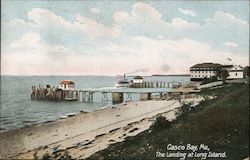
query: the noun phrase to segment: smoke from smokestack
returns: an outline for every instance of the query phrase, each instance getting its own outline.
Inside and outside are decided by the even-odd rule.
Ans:
[[[167,71],[171,70],[170,69],[170,66],[167,64],[163,64],[162,66],[161,64],[161,69],[166,72]]]
[[[125,73],[126,74],[131,74],[138,73],[139,72],[144,73],[148,71],[148,69],[137,69],[131,72]]]

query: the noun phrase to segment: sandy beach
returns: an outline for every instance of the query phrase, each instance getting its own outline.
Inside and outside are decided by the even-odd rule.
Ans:
[[[98,151],[106,148],[110,144],[122,141],[128,136],[133,136],[149,128],[152,123],[155,116],[159,114],[163,114],[170,120],[175,118],[175,113],[177,108],[180,107],[180,103],[175,100],[165,101],[167,100],[162,100],[154,101],[150,101],[128,102],[119,104],[115,106],[92,112],[84,113],[80,113],[74,116],[47,123],[25,128],[13,130],[1,133],[0,134],[0,158],[10,158],[31,159],[35,157],[42,158],[43,154],[56,155],[63,155],[67,152],[72,158],[85,158]]]

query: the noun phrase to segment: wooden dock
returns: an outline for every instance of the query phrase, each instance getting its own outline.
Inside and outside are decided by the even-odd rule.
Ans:
[[[133,83],[130,83],[129,87],[132,88],[177,88],[183,84],[180,82],[171,82],[157,81],[155,82],[151,81],[149,82],[135,83],[131,82]]]
[[[160,95],[168,94],[172,88],[177,88],[183,84],[179,82],[160,82],[156,81],[158,82],[144,82],[140,84],[132,84],[131,87],[127,88],[117,88],[113,87],[97,88],[74,89],[69,90],[65,90],[59,89],[55,87],[50,87],[50,84],[45,87],[44,87],[40,85],[38,87],[34,86],[32,86],[32,88],[31,99],[36,100],[60,101],[74,101],[72,100],[83,102],[92,103],[94,100],[94,94],[99,92],[102,96],[102,100],[103,102],[110,101],[110,100],[114,103],[120,103],[124,101],[133,101],[133,95],[135,94],[140,95],[140,100],[150,100],[152,94],[156,93]],[[111,96],[107,96],[111,94],[112,98],[108,98]],[[126,97],[126,100],[123,98]]]

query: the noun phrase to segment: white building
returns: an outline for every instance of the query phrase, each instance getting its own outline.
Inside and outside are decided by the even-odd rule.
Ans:
[[[140,76],[135,76],[133,79],[133,83],[135,84],[139,84],[143,83],[143,78]]]
[[[73,81],[69,80],[62,80],[59,84],[58,88],[64,90],[74,90],[75,84]]]
[[[228,68],[229,77],[226,79],[237,79],[244,78],[243,69],[244,68],[238,65],[234,65],[236,66],[232,66],[231,68]]]
[[[204,78],[210,78],[214,76],[216,76],[216,71],[217,69],[222,67],[222,65],[221,64],[213,63],[200,63],[202,64],[197,64],[191,67],[190,68],[191,81],[198,81],[203,79]]]

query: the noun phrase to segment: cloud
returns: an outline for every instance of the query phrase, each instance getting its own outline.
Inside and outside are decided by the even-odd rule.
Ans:
[[[71,50],[62,46],[51,45],[43,43],[43,39],[39,38],[39,35],[31,33],[27,33],[14,43],[19,43],[15,46],[25,48],[25,50],[21,50],[16,48],[8,54],[5,53],[2,57],[2,66],[1,70],[3,74],[9,73],[10,74],[53,74],[58,75],[71,74],[101,74],[114,75],[126,73],[133,71],[146,75],[157,74],[169,74],[188,73],[189,67],[194,64],[202,62],[206,62],[223,63],[227,62],[226,58],[229,57],[233,59],[235,64],[248,65],[248,58],[228,52],[217,51],[207,44],[189,39],[171,40],[157,40],[143,36],[129,37],[127,41],[119,42],[107,42],[96,48],[92,48],[93,54],[88,55],[75,53]],[[36,41],[35,45],[41,45],[40,49],[35,49],[25,45],[25,42],[32,38]]]
[[[58,16],[51,11],[46,9],[38,8],[34,8],[29,12],[27,13],[28,19],[32,21],[33,23],[37,25],[41,25],[43,26],[52,24],[57,26],[66,28],[71,29],[73,25],[72,24],[72,23],[68,21],[64,18],[60,16]]]
[[[196,22],[191,22],[180,17],[175,17],[169,20],[165,20],[160,12],[150,4],[142,2],[136,2],[132,7],[132,12],[118,11],[113,14],[114,22],[119,26],[120,30],[130,36],[146,36],[155,38],[164,37],[173,39],[180,38],[187,38],[205,41],[208,42],[208,38],[210,41],[210,43],[214,43],[218,44],[226,40],[226,38],[232,37],[237,39],[237,41],[242,41],[242,43],[246,43],[239,37],[244,37],[244,35],[248,34],[248,30],[249,26],[247,22],[229,13],[221,11],[216,11],[212,17],[204,18],[203,22],[200,23]],[[197,14],[191,11],[180,8],[178,9],[184,13],[189,14],[193,16]]]
[[[20,38],[14,41],[9,45],[11,49],[12,49],[16,50],[12,52],[16,52],[19,50],[25,50],[25,51],[30,53],[31,54],[40,54],[51,56],[51,54],[57,54],[59,53],[61,55],[66,53],[70,53],[68,49],[67,50],[64,46],[56,45],[52,45],[44,43],[43,43],[40,35],[36,33],[30,32],[23,34]],[[25,54],[24,52],[23,54]]]
[[[95,14],[96,14],[100,13],[100,9],[98,8],[91,8],[90,11]]]
[[[233,15],[229,13],[227,13],[223,11],[217,11],[216,13],[215,11],[214,17],[210,18],[206,18],[205,21],[207,24],[208,25],[219,25],[219,26],[221,25],[227,27],[229,26],[227,25],[233,25],[247,27],[248,25],[249,24],[245,21],[241,19],[236,17]]]
[[[238,44],[233,42],[225,42],[224,45],[230,47],[234,48],[238,47]]]
[[[225,63],[227,57],[233,57],[235,64],[247,65],[248,61],[246,57],[239,55],[235,55],[229,52],[218,51],[210,46],[206,43],[203,43],[189,39],[171,40],[156,40],[141,36],[143,37],[137,37],[133,38],[133,42],[136,43],[137,49],[135,52],[137,56],[144,55],[145,59],[143,59],[149,63],[153,64],[152,67],[157,68],[158,65],[158,72],[164,72],[165,67],[161,68],[167,63],[170,67],[168,72],[178,72],[176,71],[182,72],[187,71],[191,64],[202,62],[210,62]]]
[[[107,37],[112,36],[110,37],[117,36],[121,33],[120,32],[119,28],[113,27],[108,27],[102,24],[95,21],[95,20],[84,17],[79,14],[77,14],[76,18],[76,22],[74,22],[74,27],[79,30],[85,32],[83,33],[87,33],[89,36],[96,37]]]
[[[119,35],[120,33],[120,29],[115,26],[107,26],[100,23],[99,23],[93,19],[85,17],[79,14],[76,15],[75,20],[71,22],[71,21],[65,19],[64,17],[56,15],[56,14],[49,10],[41,8],[33,8],[32,10],[27,13],[27,16],[30,21],[31,22],[25,22],[24,20],[20,19],[15,19],[8,23],[7,24],[5,23],[6,27],[17,28],[18,26],[26,29],[27,30],[35,30],[41,32],[48,32],[48,29],[51,33],[58,32],[67,33],[71,32],[72,33],[76,33],[85,34],[93,38],[103,38],[103,37],[107,38]]]
[[[1,70],[3,74],[87,74],[105,74],[114,75],[121,74],[133,71],[139,71],[144,74],[167,74],[188,73],[189,67],[196,63],[204,62],[227,63],[226,57],[233,58],[235,64],[248,65],[248,52],[231,53],[230,51],[223,51],[220,47],[217,49],[211,45],[211,42],[222,44],[235,48],[235,50],[242,47],[242,43],[233,38],[234,42],[226,41],[237,36],[244,38],[248,29],[248,23],[243,20],[228,13],[220,11],[216,12],[213,16],[205,19],[203,23],[190,22],[180,17],[175,17],[165,21],[162,14],[150,4],[141,2],[137,2],[132,7],[130,12],[118,11],[113,14],[113,23],[106,25],[94,19],[78,14],[70,20],[67,19],[49,10],[40,8],[35,8],[28,12],[28,21],[20,19],[15,19],[3,25],[4,33],[4,39],[10,38],[4,41],[4,49],[1,56],[2,60]],[[21,32],[17,34],[12,34],[15,32]]]
[[[143,36],[138,36],[136,37],[130,37],[130,41],[129,39],[128,42],[120,44],[115,44],[111,43],[103,48],[99,49],[103,51],[104,56],[105,54],[105,48],[109,48],[107,52],[116,53],[118,54],[113,56],[109,63],[112,64],[116,61],[120,62],[115,66],[119,66],[121,73],[125,73],[130,72],[134,68],[138,69],[143,68],[147,68],[146,73],[150,74],[157,73],[162,74],[166,73],[173,74],[184,73],[188,73],[189,67],[194,64],[202,62],[210,62],[219,63],[223,64],[227,62],[227,57],[233,57],[235,64],[247,65],[248,63],[247,56],[235,55],[230,52],[225,52],[214,49],[208,44],[193,40],[189,39],[171,40],[157,40]],[[122,53],[122,60],[118,53]],[[131,45],[132,44],[137,47],[132,48]]]
[[[173,18],[172,20],[172,24],[171,22],[170,26],[175,29],[182,28],[187,28],[185,29],[189,28],[191,29],[196,28],[200,26],[198,23],[193,23],[186,21],[181,18]]]
[[[118,11],[113,14],[114,21],[119,25],[120,23],[120,25],[124,24],[137,26],[137,27],[144,24],[145,25],[153,25],[151,24],[158,25],[164,25],[165,23],[162,19],[162,14],[149,4],[141,2],[136,2],[132,7],[132,11],[129,13],[122,11]]]
[[[125,23],[129,21],[129,17],[130,18],[128,13],[127,12],[119,11],[117,13],[116,11],[113,15],[114,22],[118,23],[119,24]]]
[[[73,56],[73,52],[67,48],[63,46],[57,45],[53,45],[45,43],[39,34],[30,32],[24,34],[18,39],[9,44],[10,48],[2,54],[2,65],[1,70],[3,74],[22,75],[41,75],[58,74],[58,73],[62,74],[63,66],[70,66],[72,62],[68,58]],[[69,70],[65,72],[71,72]]]
[[[148,34],[153,37],[157,37],[160,35],[164,36],[164,35],[168,36],[176,33],[178,34],[178,31],[184,31],[192,29],[194,29],[200,26],[198,23],[195,23],[189,22],[179,17],[172,18],[169,22],[166,21],[162,19],[162,14],[155,8],[151,5],[147,3],[140,2],[136,2],[132,7],[132,11],[130,13],[123,11],[118,11],[113,14],[113,18],[115,23],[119,26],[122,31],[132,36],[135,36]]]
[[[10,47],[13,48],[21,48],[25,47],[34,48],[38,49],[42,47],[41,46],[40,42],[41,38],[40,35],[39,35],[35,33],[29,32],[31,33],[27,33],[23,35],[20,39],[16,40],[10,44]]]
[[[181,8],[177,9],[182,13],[186,15],[195,16],[196,16],[196,13],[193,11],[189,10],[185,10]]]
[[[139,19],[143,18],[145,20],[159,21],[160,23],[162,20],[162,14],[149,4],[141,2],[138,2],[133,5],[133,9],[131,13],[131,15],[137,19]]]

